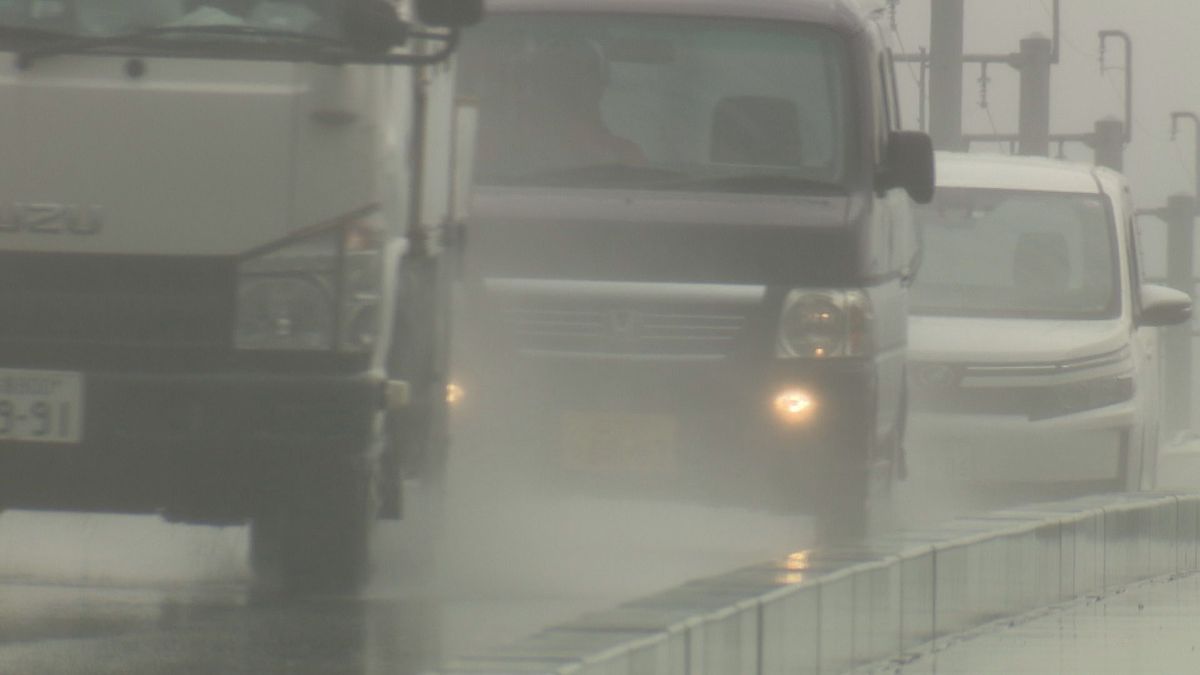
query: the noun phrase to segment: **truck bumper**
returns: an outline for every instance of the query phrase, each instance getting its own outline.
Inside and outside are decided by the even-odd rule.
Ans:
[[[362,461],[371,445],[383,405],[383,380],[367,375],[165,374],[84,373],[83,437],[79,443],[37,443],[0,440],[0,507],[57,510],[141,513],[160,513],[172,519],[196,522],[240,521],[319,466],[333,467]]]

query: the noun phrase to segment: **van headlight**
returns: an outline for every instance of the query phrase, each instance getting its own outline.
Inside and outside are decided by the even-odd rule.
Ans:
[[[829,358],[862,356],[870,352],[871,346],[870,328],[872,315],[869,299],[864,291],[856,289],[828,289],[820,290],[799,289],[790,291],[783,304],[775,355],[780,358]]]
[[[234,344],[237,349],[278,351],[331,350],[361,352],[369,350],[378,336],[383,274],[384,227],[378,216],[373,215],[307,236],[291,239],[243,261],[238,268],[237,305]]]

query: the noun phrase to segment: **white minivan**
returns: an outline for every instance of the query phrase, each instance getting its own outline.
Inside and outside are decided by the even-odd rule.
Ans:
[[[1048,484],[1098,490],[1144,490],[1154,485],[1161,413],[1159,327],[1188,321],[1192,302],[1184,292],[1143,282],[1134,212],[1125,178],[1108,169],[1039,158],[944,153],[937,156],[938,183],[935,201],[916,212],[924,256],[911,293],[909,384],[910,405],[909,458],[917,472],[976,483],[1001,484]]]

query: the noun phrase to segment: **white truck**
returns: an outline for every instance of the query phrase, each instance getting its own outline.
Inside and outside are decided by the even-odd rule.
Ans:
[[[352,590],[366,580],[369,539],[375,517],[399,517],[403,477],[437,481],[443,466],[448,291],[467,155],[471,114],[453,99],[453,61],[460,28],[481,18],[480,0],[86,0],[0,0],[0,185],[0,508],[119,513],[156,513],[173,522],[251,525],[251,564],[260,582],[282,589]]]

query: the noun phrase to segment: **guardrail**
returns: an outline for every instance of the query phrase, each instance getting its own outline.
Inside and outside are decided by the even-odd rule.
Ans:
[[[928,643],[940,641],[987,622],[1114,589],[1148,578],[1197,570],[1200,560],[1200,494],[1146,493],[1085,498],[1002,511],[953,521],[936,529],[897,532],[857,547],[796,552],[785,560],[754,566],[693,582],[559,625],[507,646],[449,663],[439,672],[445,675],[734,675],[832,674],[896,657]]]

